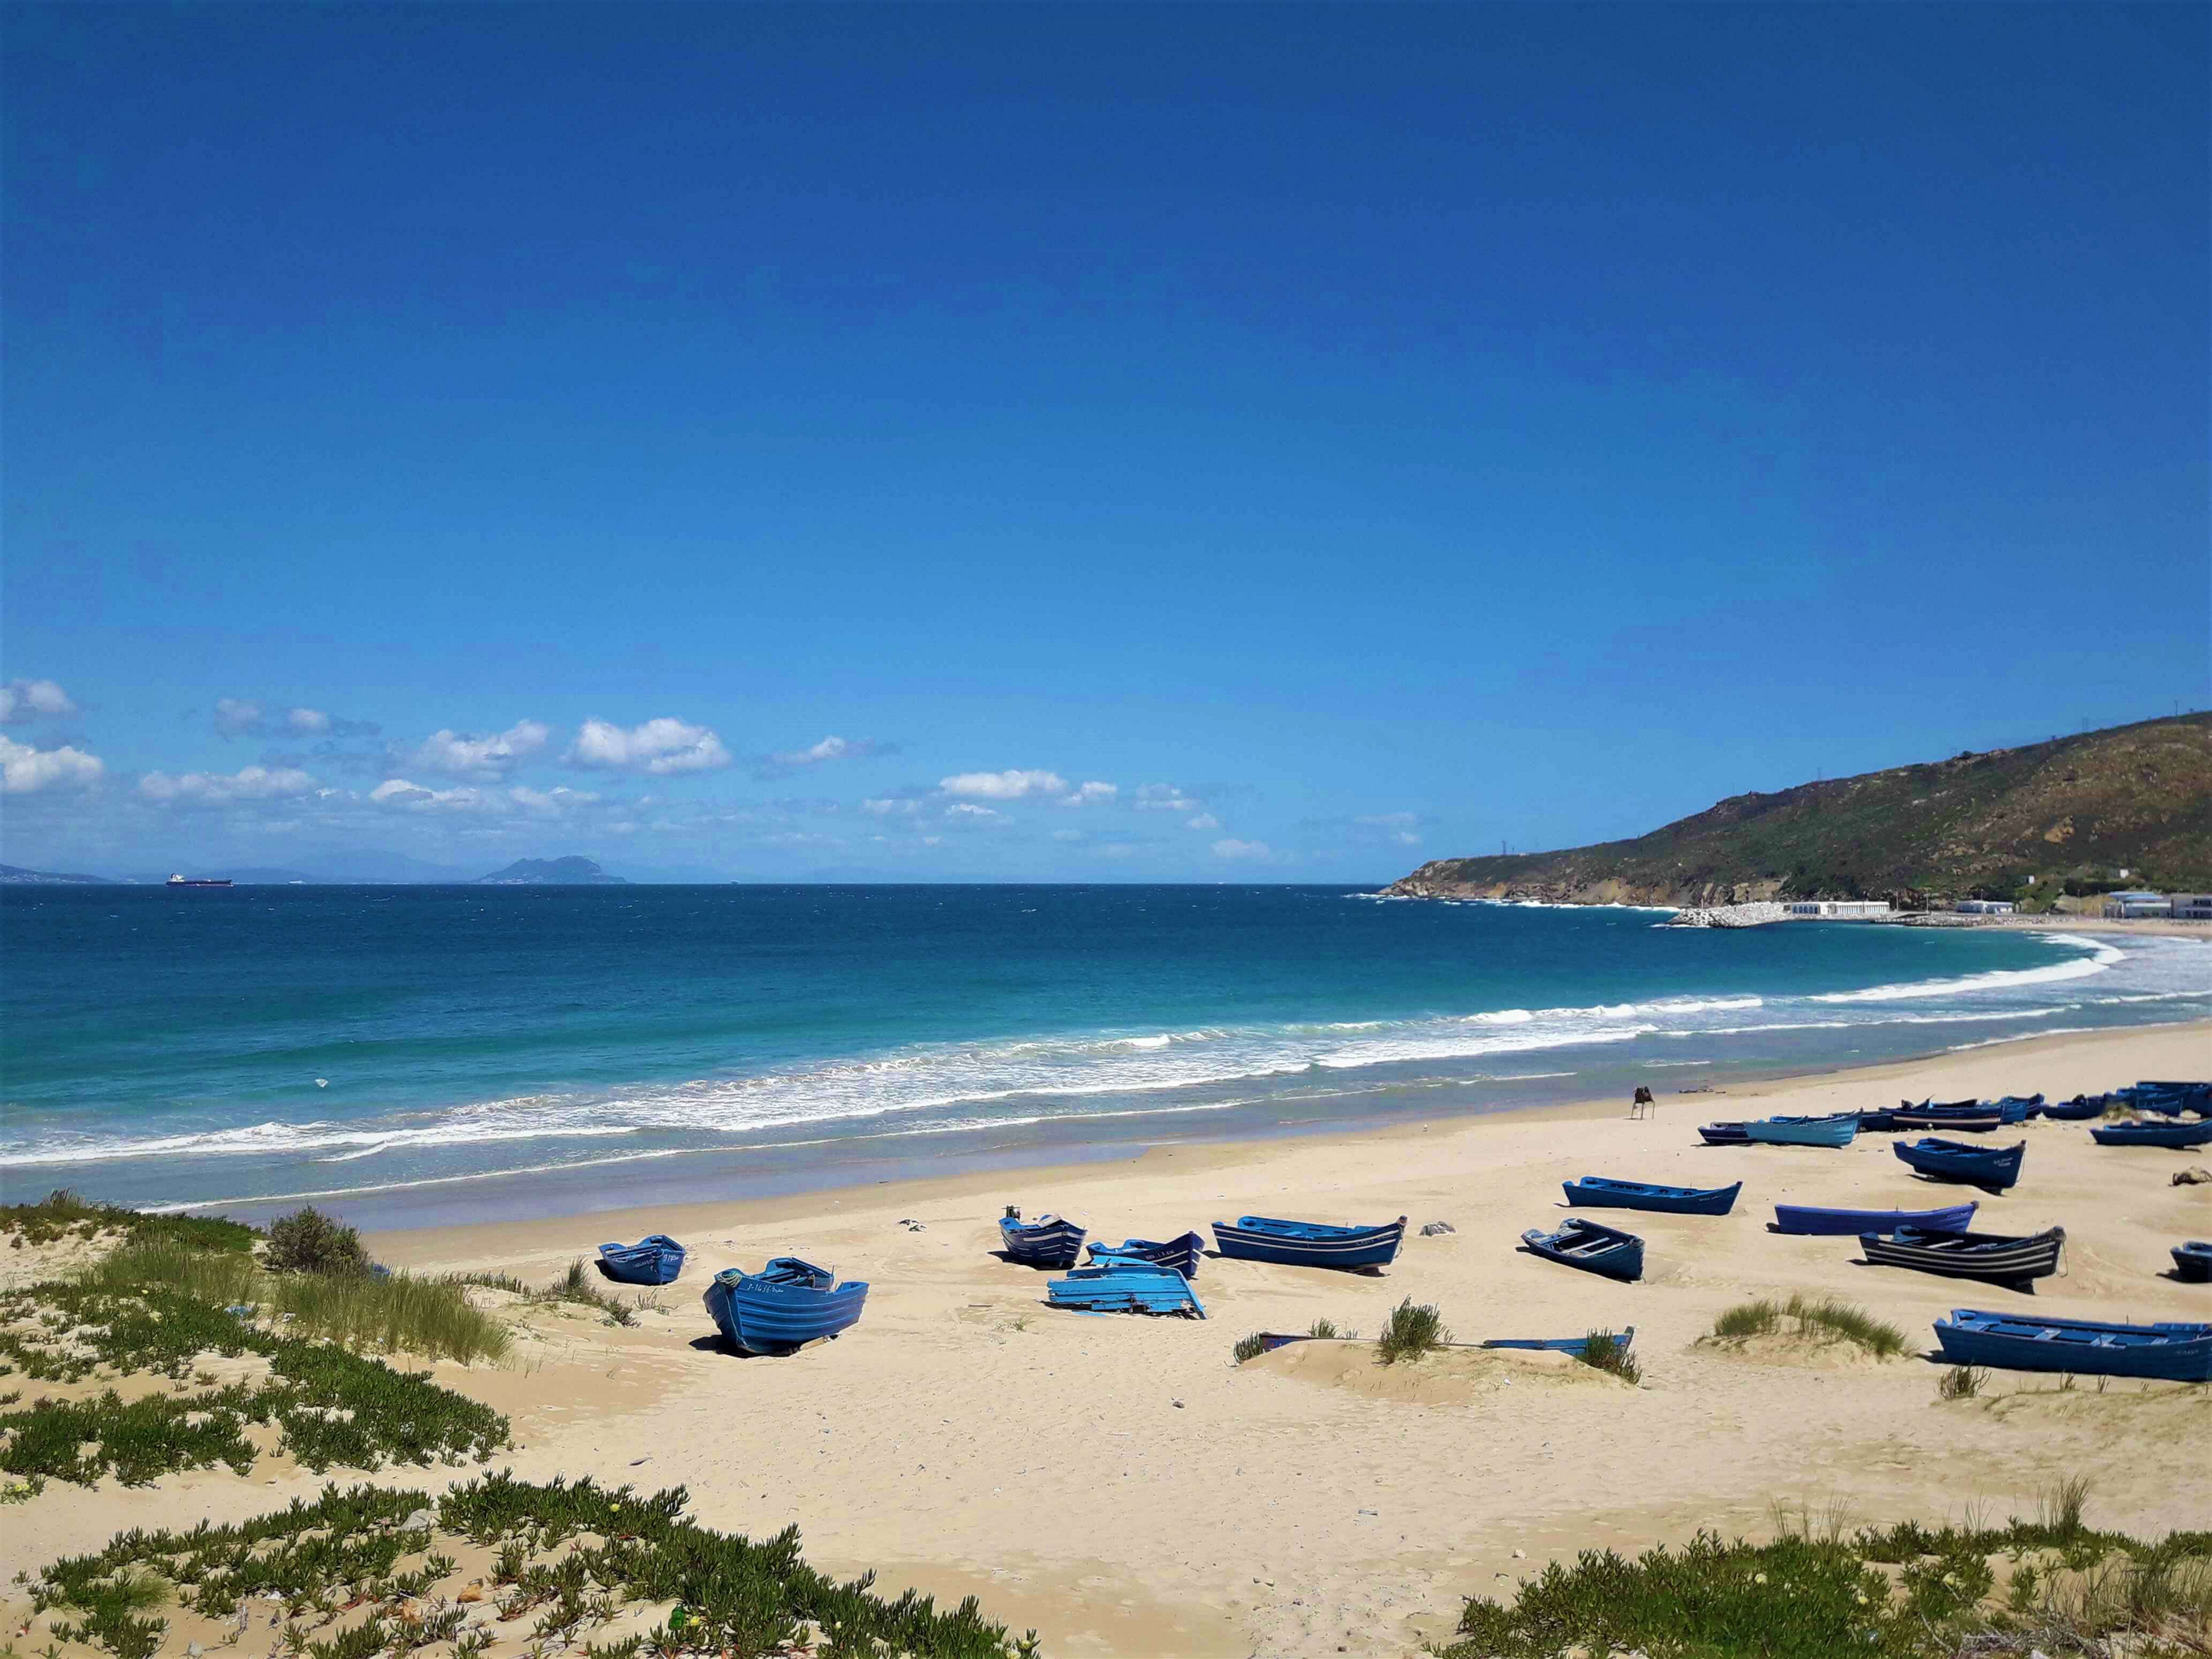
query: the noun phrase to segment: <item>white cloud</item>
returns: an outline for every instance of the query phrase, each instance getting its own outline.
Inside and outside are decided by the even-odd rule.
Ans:
[[[757,757],[751,763],[755,778],[769,781],[830,763],[896,754],[901,745],[873,739],[850,739],[833,734],[806,748]]]
[[[516,804],[532,811],[556,814],[574,807],[597,803],[601,798],[597,793],[574,790],[563,786],[543,793],[520,785],[507,791],[508,798]]]
[[[1397,831],[1392,836],[1392,840],[1397,844],[1410,847],[1419,845],[1421,838],[1419,835],[1409,831]]]
[[[301,769],[249,765],[233,774],[189,773],[173,777],[160,770],[147,774],[139,781],[139,793],[149,800],[162,804],[218,805],[242,800],[266,799],[301,794],[315,788],[314,779]]]
[[[958,802],[946,809],[946,815],[949,819],[970,821],[999,819],[1004,816],[994,809],[966,802]]]
[[[289,710],[286,722],[290,730],[302,733],[319,734],[329,732],[332,724],[331,717],[324,711],[301,707]]]
[[[215,707],[215,723],[218,730],[226,735],[240,735],[252,731],[258,726],[262,714],[261,706],[251,701],[225,697],[218,700]]]
[[[27,680],[15,679],[0,687],[0,722],[13,723],[46,717],[66,717],[77,714],[77,708],[56,682],[49,679]]]
[[[370,792],[368,799],[380,805],[415,809],[477,810],[490,804],[493,799],[479,789],[465,786],[443,790],[418,785],[404,779],[395,778],[385,781]]]
[[[425,740],[416,750],[412,761],[420,768],[459,776],[496,777],[544,747],[551,731],[543,722],[525,719],[499,734],[477,737],[443,728]]]
[[[1193,830],[1203,831],[1217,830],[1221,827],[1218,821],[1212,813],[1201,813],[1188,820],[1186,827]]]
[[[860,805],[863,811],[877,817],[911,817],[918,815],[921,809],[920,802],[912,799],[893,798],[872,798],[863,799]]]
[[[1085,840],[1085,833],[1082,830],[1072,829],[1061,829],[1052,831],[1052,839],[1058,842],[1079,842]]]
[[[28,794],[55,786],[88,786],[103,775],[104,763],[96,757],[69,745],[44,750],[0,736],[0,793]]]
[[[634,771],[662,775],[710,769],[730,765],[732,757],[714,731],[664,716],[626,730],[603,720],[586,720],[566,757],[569,763],[580,767]]]
[[[1266,842],[1225,838],[1212,842],[1211,851],[1218,857],[1228,860],[1265,860],[1272,857],[1272,849]]]
[[[1359,816],[1353,822],[1364,826],[1401,829],[1409,829],[1418,825],[1420,821],[1419,814],[1410,811],[1399,811],[1388,813]]]
[[[1142,785],[1137,791],[1134,804],[1140,810],[1157,810],[1182,812],[1196,812],[1201,809],[1203,803],[1184,793],[1176,786],[1165,782]]]
[[[1019,799],[1033,794],[1060,794],[1069,788],[1066,780],[1052,771],[1011,769],[996,773],[983,772],[956,775],[941,779],[939,787],[945,793],[956,796],[1000,800]]]
[[[1079,806],[1089,804],[1112,801],[1118,796],[1118,787],[1111,783],[1094,781],[1084,782],[1061,798],[1061,804],[1069,806]]]

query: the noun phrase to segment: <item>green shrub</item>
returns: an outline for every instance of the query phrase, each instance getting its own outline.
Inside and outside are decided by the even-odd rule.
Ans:
[[[1730,1339],[1770,1334],[1779,1329],[1780,1309],[1771,1299],[1761,1298],[1735,1305],[1723,1311],[1717,1319],[1711,1334],[1716,1338]]]
[[[1634,1384],[1640,1384],[1642,1374],[1640,1366],[1632,1355],[1628,1341],[1612,1331],[1591,1331],[1580,1357],[1582,1363]]]
[[[270,1226],[264,1261],[276,1272],[335,1275],[366,1275],[371,1267],[356,1231],[309,1206],[276,1218]]]
[[[1393,1310],[1376,1344],[1377,1358],[1383,1365],[1414,1359],[1450,1343],[1450,1333],[1443,1327],[1438,1309],[1430,1305],[1415,1305],[1408,1297]]]
[[[248,1252],[260,1235],[253,1228],[220,1218],[147,1213],[85,1200],[70,1189],[61,1188],[37,1203],[0,1206],[0,1233],[12,1234],[18,1243],[43,1244],[70,1235],[90,1239],[105,1231],[120,1232],[134,1242],[161,1237],[204,1250]]]
[[[1324,1317],[1314,1321],[1307,1333],[1311,1338],[1327,1340],[1353,1340],[1357,1338],[1358,1331],[1347,1328],[1340,1328],[1330,1319]]]
[[[1833,1297],[1810,1298],[1794,1292],[1784,1304],[1762,1298],[1732,1306],[1717,1316],[1710,1336],[1720,1340],[1782,1334],[1808,1339],[1840,1339],[1849,1340],[1882,1358],[1903,1352],[1908,1344],[1905,1333],[1895,1326],[1875,1319],[1863,1310]],[[1795,1329],[1784,1333],[1783,1321],[1794,1320]]]
[[[1252,1333],[1237,1340],[1232,1349],[1232,1356],[1235,1362],[1240,1364],[1260,1355],[1267,1351],[1267,1345],[1261,1333]]]
[[[1946,1401],[1978,1398],[1987,1378],[1986,1372],[1972,1366],[1960,1365],[1948,1368],[1939,1378],[1937,1387],[1938,1398]]]

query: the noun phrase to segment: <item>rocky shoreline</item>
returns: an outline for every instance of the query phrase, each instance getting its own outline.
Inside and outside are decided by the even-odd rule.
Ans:
[[[1792,919],[1788,907],[1778,902],[1762,901],[1745,903],[1683,908],[1663,925],[1676,927],[1745,928],[1764,926]]]

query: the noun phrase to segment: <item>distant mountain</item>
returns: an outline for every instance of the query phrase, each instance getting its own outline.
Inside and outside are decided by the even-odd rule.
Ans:
[[[1387,889],[1402,896],[1699,905],[1794,897],[1957,897],[1978,891],[2039,901],[2071,881],[2084,890],[2125,882],[2155,888],[2212,891],[2212,714],[2201,713],[2115,727],[2033,744],[1733,798],[1636,839],[1547,853],[1437,860]]]
[[[474,879],[466,867],[434,864],[399,854],[373,849],[335,848],[295,854],[300,863],[321,880],[343,884],[464,884]]]
[[[32,870],[0,863],[0,884],[112,884],[106,878],[86,874],[53,872]]]
[[[477,878],[473,884],[628,884],[623,878],[607,874],[595,860],[580,856],[569,856],[551,860],[520,860],[501,870]]]

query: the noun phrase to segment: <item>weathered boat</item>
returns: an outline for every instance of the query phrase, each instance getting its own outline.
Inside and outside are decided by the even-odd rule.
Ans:
[[[657,1286],[674,1282],[686,1261],[686,1248],[668,1236],[657,1234],[647,1237],[633,1246],[608,1242],[599,1247],[599,1259],[608,1276],[621,1282]]]
[[[1054,1307],[1094,1313],[1128,1312],[1206,1318],[1206,1312],[1188,1277],[1170,1265],[1120,1257],[1080,1267],[1048,1283],[1048,1303]]]
[[[758,1274],[750,1274],[734,1267],[717,1273],[703,1295],[704,1304],[723,1336],[743,1352],[757,1354],[789,1353],[811,1341],[834,1337],[860,1320],[869,1287],[864,1280],[836,1285],[834,1272],[793,1257],[772,1259]]]
[[[1384,1266],[1394,1260],[1402,1241],[1407,1217],[1380,1226],[1337,1225],[1245,1215],[1233,1224],[1212,1223],[1218,1252],[1224,1257],[1297,1266],[1352,1268]]]
[[[1897,1157],[1919,1173],[1937,1179],[1959,1182],[1999,1192],[2017,1183],[2020,1176],[2027,1144],[2024,1140],[2008,1148],[1984,1148],[1925,1136],[1916,1141],[1897,1144],[1892,1148]]]
[[[2212,1323],[2167,1322],[2142,1325],[2014,1316],[1975,1310],[1956,1310],[1933,1327],[1944,1359],[1960,1365],[2198,1382],[2212,1381]]]
[[[2118,1123],[2092,1127],[2090,1133],[2096,1144],[2111,1146],[2146,1146],[2183,1150],[2212,1144],[2212,1119],[2194,1122],[2175,1121]]]
[[[1529,1230],[1522,1234],[1523,1245],[1534,1254],[1565,1265],[1622,1280],[1635,1280],[1642,1275],[1644,1249],[1644,1241],[1634,1234],[1580,1218],[1571,1218],[1554,1231]]]
[[[2047,1103],[2042,1109],[2042,1115],[2045,1120],[2062,1121],[2086,1121],[2101,1116],[2107,1107],[2105,1096],[2078,1095],[2070,1101],[2060,1103]]]
[[[1204,1250],[1204,1239],[1193,1231],[1170,1241],[1129,1239],[1116,1247],[1092,1242],[1087,1249],[1090,1263],[1096,1266],[1109,1261],[1134,1261],[1170,1267],[1188,1278],[1194,1278]]]
[[[1588,1176],[1563,1184],[1568,1204],[1578,1207],[1610,1207],[1693,1215],[1726,1215],[1731,1211],[1742,1183],[1707,1189],[1629,1182],[1603,1177]]]
[[[2021,1284],[2057,1273],[2063,1252],[2065,1231],[2057,1226],[2026,1237],[1962,1231],[1936,1232],[1905,1226],[1887,1237],[1869,1231],[1859,1239],[1863,1259],[1875,1265],[1899,1267],[1944,1276],[1980,1279],[2000,1284]]]
[[[2003,1126],[2003,1115],[1994,1108],[1966,1112],[1948,1110],[1936,1111],[1900,1108],[1889,1115],[1899,1130],[1941,1129],[1948,1132],[1990,1133]]]
[[[1971,1225],[1978,1204],[1971,1200],[1964,1204],[1918,1211],[1856,1209],[1777,1205],[1775,1231],[1784,1234],[1818,1236],[1858,1236],[1869,1233],[1890,1235],[1904,1225],[1929,1231],[1961,1231]]]
[[[2171,1249],[2175,1276],[2183,1281],[2198,1283],[2212,1281],[2212,1242],[2191,1241]]]
[[[1481,1341],[1481,1348],[1559,1352],[1579,1358],[1585,1354],[1591,1341],[1600,1338],[1610,1339],[1622,1353],[1626,1353],[1632,1346],[1636,1328],[1631,1325],[1618,1332],[1595,1331],[1580,1337],[1556,1339],[1494,1339]]]
[[[1085,1227],[1048,1213],[1030,1223],[1023,1223],[1017,1212],[1011,1211],[999,1220],[1004,1253],[1017,1263],[1039,1268],[1064,1269],[1074,1267],[1085,1234]]]
[[[1785,1145],[1838,1148],[1851,1144],[1858,1131],[1858,1114],[1852,1112],[1814,1118],[1776,1117],[1747,1122],[1744,1127],[1748,1139],[1755,1144]]]
[[[1741,1121],[1720,1121],[1700,1126],[1698,1132],[1708,1146],[1741,1146],[1749,1144],[1749,1138],[1746,1131],[1746,1125]]]

